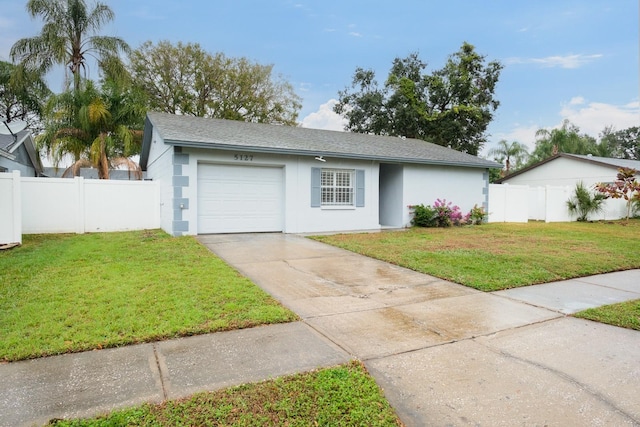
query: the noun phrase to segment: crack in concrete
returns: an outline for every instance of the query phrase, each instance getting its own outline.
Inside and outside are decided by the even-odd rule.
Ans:
[[[582,279],[586,279],[584,278],[577,278],[575,279],[571,279],[569,280],[574,280],[581,283],[588,284],[588,285],[600,287],[617,291],[622,292],[638,295],[640,296],[640,292],[637,292],[632,290],[624,289],[619,287],[611,286],[593,282],[591,282],[587,280],[579,280]]]
[[[622,408],[618,407],[615,403],[609,400],[606,396],[570,375],[552,367],[532,360],[521,357],[500,349],[491,346],[487,344],[474,339],[475,342],[490,351],[494,353],[509,359],[515,360],[522,363],[530,365],[559,377],[565,381],[576,386],[592,396],[597,400],[601,402],[616,412],[630,420],[635,425],[640,425],[640,419],[629,413]]]
[[[559,314],[565,317],[573,315],[571,313],[566,313],[560,310],[548,307],[549,306],[538,305],[531,302],[516,298],[512,297],[508,295],[494,293],[499,291],[495,291],[495,292],[488,293],[493,296],[506,299],[514,302],[519,303],[533,307],[546,310],[555,313]]]
[[[497,331],[493,331],[485,334],[475,335],[463,338],[454,338],[438,343],[427,345],[419,348],[402,351],[379,356],[372,357],[360,360],[369,361],[379,360],[394,356],[408,354],[424,350],[466,341],[476,341],[478,338],[489,337],[503,332],[516,330],[527,327],[557,320],[564,317],[554,317],[556,318],[547,319],[508,328]],[[446,335],[434,329],[422,325],[427,331],[431,331],[443,337]]]
[[[159,357],[156,344],[153,344],[153,351],[160,381],[160,383],[163,395],[163,400],[167,401],[168,397],[168,394],[166,388],[164,376]]]

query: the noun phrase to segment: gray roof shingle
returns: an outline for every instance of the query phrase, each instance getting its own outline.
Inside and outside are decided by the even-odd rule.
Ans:
[[[482,168],[502,168],[501,164],[420,140],[305,128],[186,116],[182,116],[165,113],[148,112],[141,158],[141,166],[145,169],[148,158],[152,127],[157,130],[166,143],[179,146],[302,155],[388,161],[395,162],[449,165]]]
[[[624,159],[601,157],[588,155],[566,154],[569,156],[589,161],[603,164],[612,166],[616,168],[630,168],[640,170],[640,161],[636,160]]]

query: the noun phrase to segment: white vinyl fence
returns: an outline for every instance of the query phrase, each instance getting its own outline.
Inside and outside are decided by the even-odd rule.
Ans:
[[[569,214],[566,202],[574,195],[575,186],[555,186],[533,187],[525,185],[489,184],[489,222],[525,222],[532,220],[551,222],[564,222],[575,221],[576,217]],[[626,216],[626,202],[622,200],[607,199],[602,213],[590,216],[589,220],[616,220]]]
[[[7,243],[22,242],[14,237],[23,234],[50,233],[76,233],[122,231],[160,228],[160,190],[157,182],[141,181],[90,180],[79,177],[73,179],[51,178],[22,178],[15,173],[0,173],[0,244]]]
[[[22,233],[21,212],[20,208],[21,204],[20,193],[20,175],[19,170],[11,173],[0,173],[0,245],[16,243],[22,244]]]

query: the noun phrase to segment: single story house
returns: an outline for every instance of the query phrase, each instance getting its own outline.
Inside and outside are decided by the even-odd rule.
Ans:
[[[13,135],[0,134],[0,172],[10,172],[16,170],[20,171],[21,176],[26,177],[37,177],[42,175],[43,169],[41,161],[37,152],[35,146],[31,133],[27,130],[23,130]]]
[[[591,187],[600,182],[606,183],[615,181],[618,170],[623,167],[630,168],[640,171],[640,161],[634,160],[599,157],[590,155],[582,155],[559,153],[535,164],[506,176],[495,182],[500,184],[505,183],[515,185],[544,186],[548,185],[557,186],[574,186],[581,180],[585,186]]]
[[[618,170],[623,167],[630,168],[640,171],[640,161],[634,160],[600,157],[589,155],[582,155],[559,153],[540,162],[506,176],[495,183],[523,186],[527,186],[531,189],[529,205],[529,219],[548,220],[550,215],[556,221],[562,220],[566,221],[575,220],[574,216],[569,215],[566,206],[566,201],[573,197],[576,185],[580,182],[593,191],[595,184],[600,183],[611,183],[615,181]],[[627,217],[627,205],[624,199],[608,199],[605,204],[602,212],[589,216],[593,220],[612,220]],[[549,214],[550,205],[554,205],[554,214]],[[553,197],[549,196],[550,192],[557,194]],[[546,210],[546,214],[541,211]]]
[[[501,168],[500,164],[420,140],[186,116],[149,112],[146,118],[140,164],[147,178],[161,183],[161,227],[171,235],[250,232],[274,232],[297,233],[380,229],[384,227],[398,228],[408,226],[411,220],[409,205],[432,204],[438,198],[453,202],[465,213],[475,205],[488,207],[489,168]]]

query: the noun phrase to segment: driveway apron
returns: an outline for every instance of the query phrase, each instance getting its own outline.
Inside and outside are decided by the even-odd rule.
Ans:
[[[294,235],[280,234],[199,235],[199,240],[212,251],[300,316],[304,322],[354,357],[363,361],[407,426],[442,425],[594,425],[640,425],[640,333],[565,316],[579,308],[640,297],[640,272],[571,282],[566,288],[581,296],[574,302],[571,292],[562,294],[562,284],[493,293],[485,293]]]

